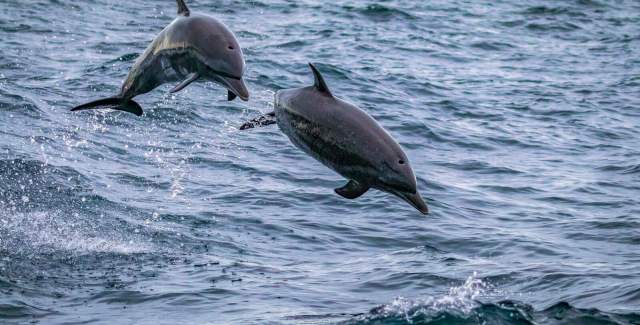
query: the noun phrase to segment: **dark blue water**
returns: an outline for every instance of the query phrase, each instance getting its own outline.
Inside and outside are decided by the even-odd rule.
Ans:
[[[115,94],[137,55],[175,15],[176,7],[172,0],[134,1],[0,0],[0,323],[5,324],[509,324],[640,324],[640,4],[636,1],[390,1],[189,1],[192,10],[213,14],[234,30],[245,52],[251,100],[226,102],[226,91],[214,84],[195,83],[176,95],[168,95],[169,84],[136,99],[146,108],[143,117],[113,111],[68,112],[76,104]],[[373,191],[351,202],[332,193],[344,180],[293,146],[275,126],[240,132],[236,129],[246,120],[271,109],[274,90],[312,84],[308,61],[317,62],[333,92],[368,111],[402,144],[417,174],[419,188],[432,210],[426,218],[392,195]]]

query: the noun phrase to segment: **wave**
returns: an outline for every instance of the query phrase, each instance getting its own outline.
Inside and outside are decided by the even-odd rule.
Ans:
[[[534,31],[551,32],[569,32],[574,31],[580,29],[580,26],[569,22],[564,22],[562,23],[531,23],[526,25],[526,29],[527,28]]]
[[[378,4],[371,4],[364,7],[356,8],[349,6],[343,6],[344,9],[349,10],[353,10],[362,15],[371,19],[375,21],[385,21],[389,20],[393,18],[397,18],[407,20],[413,20],[417,18],[406,11],[396,8],[386,6]]]
[[[566,302],[559,302],[543,310],[536,311],[533,306],[518,301],[506,300],[495,302],[482,302],[477,299],[488,294],[493,289],[490,284],[478,278],[474,275],[468,278],[462,285],[452,287],[447,294],[439,297],[431,297],[413,300],[402,297],[396,298],[392,302],[374,308],[366,314],[358,315],[339,324],[346,325],[365,325],[374,324],[378,325],[427,324],[552,324],[640,324],[640,313],[610,313],[601,311],[597,309],[584,309],[575,307]]]
[[[103,253],[127,254],[148,252],[153,250],[151,245],[136,233],[120,231],[124,228],[135,228],[135,224],[124,225],[111,216],[111,212],[118,210],[113,203],[100,196],[93,194],[88,185],[89,180],[74,169],[67,167],[58,167],[34,160],[12,159],[14,160],[0,160],[0,250],[3,256],[21,258],[25,257],[32,258],[46,256],[53,254],[72,255]],[[95,206],[102,211],[110,206],[107,212],[96,213]]]
[[[27,95],[15,90],[11,92],[4,90],[0,87],[0,109],[8,111],[14,111],[19,112],[23,114],[28,115],[35,117],[39,116],[42,112],[38,106],[35,99],[31,98],[31,96]]]
[[[565,302],[561,302],[541,311],[536,311],[529,305],[519,302],[507,300],[495,303],[482,303],[468,312],[453,309],[439,310],[425,306],[413,307],[418,310],[410,310],[405,314],[393,313],[386,315],[379,315],[371,313],[358,320],[345,322],[344,324],[363,325],[367,324],[390,325],[410,324],[414,325],[423,324],[503,324],[507,325],[520,324],[551,324],[555,325],[568,324],[589,324],[593,325],[604,324],[609,325],[618,324],[622,325],[635,324],[640,324],[640,313],[608,313],[593,309],[585,309],[577,308]]]
[[[636,174],[640,173],[640,164],[617,165],[616,165],[611,164],[609,165],[602,166],[597,168],[602,171],[606,171],[617,172],[621,174]]]
[[[82,194],[88,190],[87,184],[88,180],[81,174],[69,167],[56,167],[40,161],[32,160],[12,159],[10,160],[0,160],[0,206],[8,206],[12,211],[39,208],[48,210],[55,206],[67,206],[68,198]]]
[[[56,313],[49,311],[29,305],[23,302],[17,302],[9,304],[0,304],[0,319],[6,320],[17,319],[22,319],[26,318],[37,319],[49,315]]]

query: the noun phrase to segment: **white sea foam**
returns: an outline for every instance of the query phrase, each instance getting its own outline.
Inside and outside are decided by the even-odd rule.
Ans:
[[[468,277],[464,283],[459,286],[454,286],[450,288],[447,294],[439,297],[431,297],[415,299],[410,299],[403,297],[398,297],[391,302],[376,309],[374,318],[385,317],[400,316],[404,318],[408,323],[412,323],[414,318],[421,315],[433,315],[442,312],[451,312],[459,314],[469,314],[474,308],[479,306],[477,298],[487,293],[490,288],[488,283],[477,277],[475,271],[474,274]],[[372,317],[371,314],[365,317]]]
[[[108,253],[129,254],[147,252],[152,250],[151,244],[143,241],[137,236],[109,231],[102,231],[97,225],[81,220],[79,215],[75,214],[69,216],[62,213],[46,212],[6,212],[0,214],[1,233],[0,249],[19,254],[26,254],[30,255],[42,253],[58,252],[62,251],[75,254],[98,253]]]

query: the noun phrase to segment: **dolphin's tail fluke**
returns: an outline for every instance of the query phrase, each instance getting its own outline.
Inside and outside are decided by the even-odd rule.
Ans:
[[[131,113],[140,116],[144,113],[140,105],[131,99],[125,100],[120,97],[115,96],[112,97],[101,99],[80,105],[75,107],[70,110],[73,111],[77,111],[90,109],[109,108],[123,111]]]

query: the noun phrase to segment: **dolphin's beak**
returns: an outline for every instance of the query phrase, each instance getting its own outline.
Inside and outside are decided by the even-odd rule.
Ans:
[[[238,79],[221,76],[219,76],[224,86],[230,91],[244,101],[248,101],[249,97],[249,92],[247,87],[242,78]]]
[[[402,193],[397,193],[397,195],[410,204],[423,214],[428,214],[429,210],[426,204],[419,193],[419,192],[414,193],[400,192]]]

